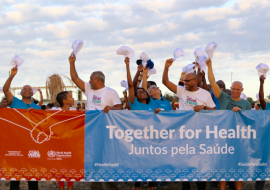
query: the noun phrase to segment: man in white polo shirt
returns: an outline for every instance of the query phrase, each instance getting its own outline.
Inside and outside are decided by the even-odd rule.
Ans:
[[[91,74],[89,82],[85,82],[80,79],[78,75],[75,66],[76,56],[72,53],[69,58],[70,66],[70,73],[72,81],[84,92],[87,97],[87,110],[103,110],[105,114],[106,113],[110,110],[122,110],[122,105],[119,97],[116,91],[108,87],[105,87],[105,75],[100,71],[96,71]]]

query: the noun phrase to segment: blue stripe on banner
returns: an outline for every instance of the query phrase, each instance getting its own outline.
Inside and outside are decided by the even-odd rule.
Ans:
[[[154,114],[153,111],[126,111],[110,111],[106,115],[101,111],[87,111],[85,121],[85,180],[88,181],[241,181],[270,180],[270,175],[269,158],[270,148],[269,144],[270,128],[269,117],[270,111],[240,111],[238,114],[231,111],[202,111],[198,113],[191,111],[163,111],[158,114]]]

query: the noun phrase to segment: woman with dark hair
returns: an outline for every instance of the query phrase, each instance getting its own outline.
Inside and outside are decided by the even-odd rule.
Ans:
[[[133,83],[131,77],[129,66],[129,58],[127,57],[126,56],[125,60],[127,72],[127,78],[129,94],[129,103],[131,110],[153,110],[156,114],[159,113],[160,109],[158,108],[159,106],[155,101],[154,99],[150,97],[146,89],[147,89],[147,75],[148,69],[146,68],[143,69],[143,88],[138,87],[136,91],[134,93],[134,88]],[[141,182],[135,182],[135,190],[139,190],[141,185]],[[149,188],[150,190],[154,190],[156,183],[152,183],[154,182],[150,183],[149,184]]]
[[[146,68],[143,69],[143,88],[137,88],[137,89],[134,93],[134,88],[133,83],[131,77],[129,66],[129,58],[127,57],[126,56],[125,60],[127,72],[127,78],[129,93],[129,103],[132,111],[133,110],[155,110],[155,113],[158,113],[160,110],[155,102],[149,95],[146,89],[147,89],[147,75],[148,69]]]

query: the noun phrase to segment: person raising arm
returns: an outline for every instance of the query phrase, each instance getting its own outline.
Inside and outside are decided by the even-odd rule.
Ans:
[[[87,98],[87,110],[103,110],[104,113],[106,113],[110,110],[123,110],[122,105],[119,97],[116,91],[108,87],[105,87],[105,75],[100,71],[96,71],[91,74],[89,82],[85,82],[80,79],[77,73],[75,66],[76,56],[72,53],[69,58],[70,66],[70,73],[72,81],[84,92]]]

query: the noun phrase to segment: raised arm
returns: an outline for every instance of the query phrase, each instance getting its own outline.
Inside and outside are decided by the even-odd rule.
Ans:
[[[148,68],[147,67],[143,69],[143,82],[142,87],[147,91],[148,91],[147,86],[147,78]]]
[[[76,56],[72,53],[71,54],[69,58],[70,66],[70,73],[72,81],[76,84],[78,88],[80,88],[84,93],[85,91],[85,85],[84,81],[81,80],[78,75],[75,67]]]
[[[18,69],[16,65],[15,68],[14,66],[11,70],[11,73],[9,77],[3,87],[3,91],[7,99],[7,100],[9,103],[11,105],[13,101],[13,95],[9,90],[11,83],[13,79],[17,73]]]
[[[130,61],[128,57],[125,58],[126,68],[127,74],[127,78],[129,93],[129,100],[133,105],[135,98],[135,96],[134,89],[131,77],[129,65]]]
[[[128,110],[132,110],[131,109],[127,95],[127,91],[124,91],[123,93],[125,101],[126,107]]]
[[[201,79],[201,68],[199,64],[197,64],[199,63],[195,61],[195,63],[198,69],[197,70],[197,86],[201,88],[202,88]]]
[[[140,75],[142,70],[143,70],[143,65],[142,64],[138,66],[138,69],[136,74],[133,80],[134,91],[138,90],[137,89],[137,88],[141,82],[142,79]]]
[[[261,106],[262,110],[265,110],[266,106],[266,103],[264,99],[264,82],[265,78],[264,75],[261,75],[260,78],[260,84],[259,95],[259,99]]]
[[[168,74],[169,68],[172,64],[173,63],[173,59],[167,59],[166,61],[164,70],[163,75],[162,83],[171,91],[176,94],[177,92],[177,86],[171,82],[169,80]]]
[[[174,97],[173,101],[172,101],[171,105],[174,111],[175,109],[176,111],[176,107],[175,103],[178,97]]]
[[[208,67],[208,79],[212,88],[212,90],[214,94],[218,99],[221,93],[221,90],[217,84],[216,85],[215,79],[212,68],[212,62],[210,58],[206,60],[206,63]]]
[[[38,90],[40,94],[40,100],[38,104],[40,107],[42,106],[43,102],[43,97],[42,92],[39,88]]]
[[[202,69],[201,78],[203,83],[202,88],[208,91],[209,93],[210,91],[210,90],[206,82],[205,75],[205,73]]]

